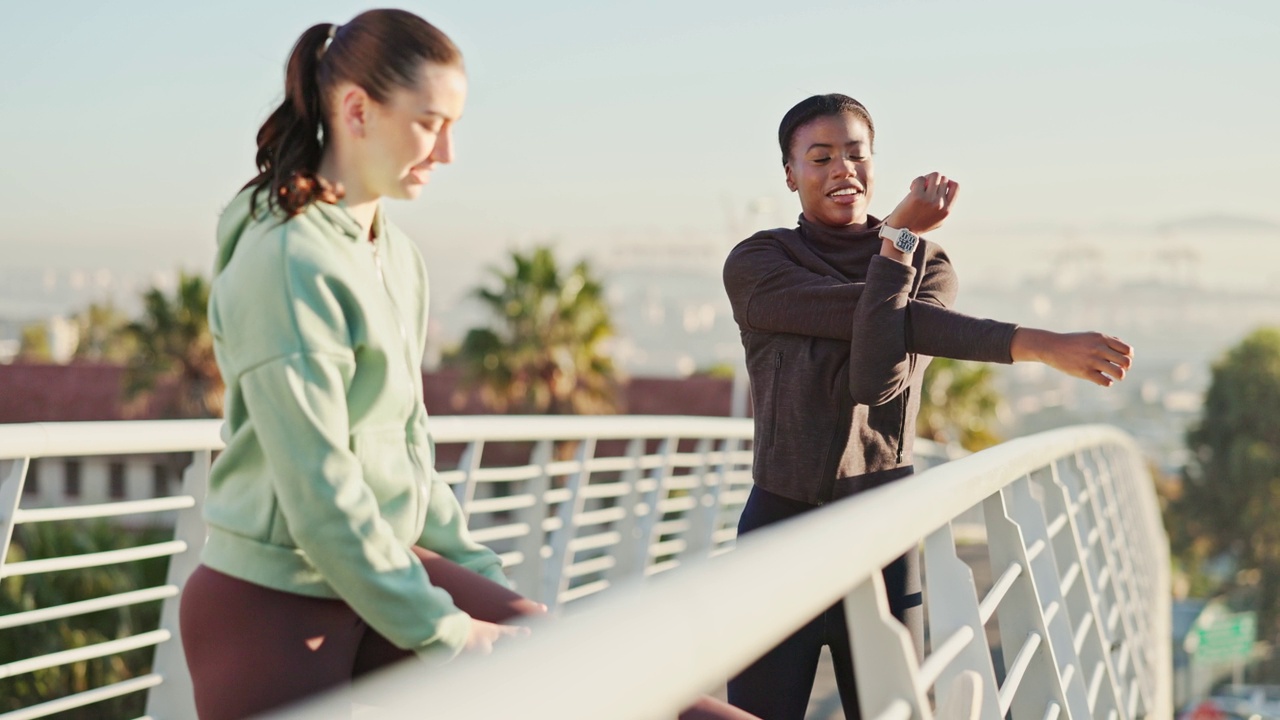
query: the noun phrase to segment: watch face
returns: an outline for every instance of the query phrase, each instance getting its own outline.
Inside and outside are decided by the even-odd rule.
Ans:
[[[900,230],[894,243],[895,247],[902,252],[906,253],[910,253],[914,251],[917,243],[918,238],[909,230],[904,228]]]

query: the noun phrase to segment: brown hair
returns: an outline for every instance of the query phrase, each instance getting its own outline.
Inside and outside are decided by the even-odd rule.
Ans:
[[[316,175],[329,132],[329,93],[338,84],[347,80],[361,86],[375,102],[386,103],[395,87],[412,88],[417,84],[422,62],[461,67],[462,55],[454,43],[439,29],[412,13],[393,9],[376,9],[362,13],[343,26],[321,23],[305,30],[294,46],[286,66],[285,98],[258,131],[256,161],[258,173],[244,188],[254,188],[250,211],[255,211],[260,193],[267,192],[268,207],[291,216],[302,212],[312,201],[336,202],[342,191]]]
[[[789,163],[792,141],[799,128],[820,117],[836,116],[846,113],[852,114],[865,122],[868,128],[870,141],[873,147],[875,130],[874,124],[868,111],[860,102],[844,94],[833,93],[809,97],[794,106],[784,115],[779,128],[779,142],[782,154],[782,162],[784,166]]]

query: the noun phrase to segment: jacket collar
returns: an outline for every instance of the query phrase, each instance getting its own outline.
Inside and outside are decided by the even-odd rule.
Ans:
[[[828,250],[833,251],[848,250],[852,244],[878,239],[878,233],[883,221],[875,217],[868,215],[868,222],[865,228],[854,229],[850,228],[831,228],[811,221],[801,214],[798,220],[799,232],[806,240],[820,250]]]

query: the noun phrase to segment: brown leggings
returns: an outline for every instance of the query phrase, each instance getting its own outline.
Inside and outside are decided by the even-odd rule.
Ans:
[[[412,656],[414,652],[398,648],[367,625],[343,600],[315,598],[273,590],[220,573],[200,565],[188,580],[180,598],[180,626],[183,646],[194,687],[196,709],[200,720],[231,720],[253,716],[326,690],[349,686],[352,679]],[[449,592],[458,607],[476,619],[500,624],[522,616],[543,614],[540,605],[430,551],[415,546],[413,550],[423,564],[433,584]],[[755,717],[710,698],[704,698],[680,715],[681,720],[744,719]],[[335,716],[349,718],[350,710],[343,707]]]

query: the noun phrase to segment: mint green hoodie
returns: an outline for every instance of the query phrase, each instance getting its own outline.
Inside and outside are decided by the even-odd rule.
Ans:
[[[249,191],[240,193],[221,216],[218,228],[219,247],[209,306],[215,352],[226,386],[226,448],[213,465],[205,511],[210,534],[201,559],[211,569],[266,587],[307,596],[343,599],[376,631],[406,650],[458,652],[466,641],[470,621],[446,592],[433,586],[410,548],[415,543],[506,585],[498,556],[471,539],[455,495],[435,472],[420,370],[428,316],[427,274],[418,248],[377,211],[374,243],[362,238],[360,225],[342,206],[317,202],[296,217],[267,216],[260,201],[257,215],[250,217]]]

